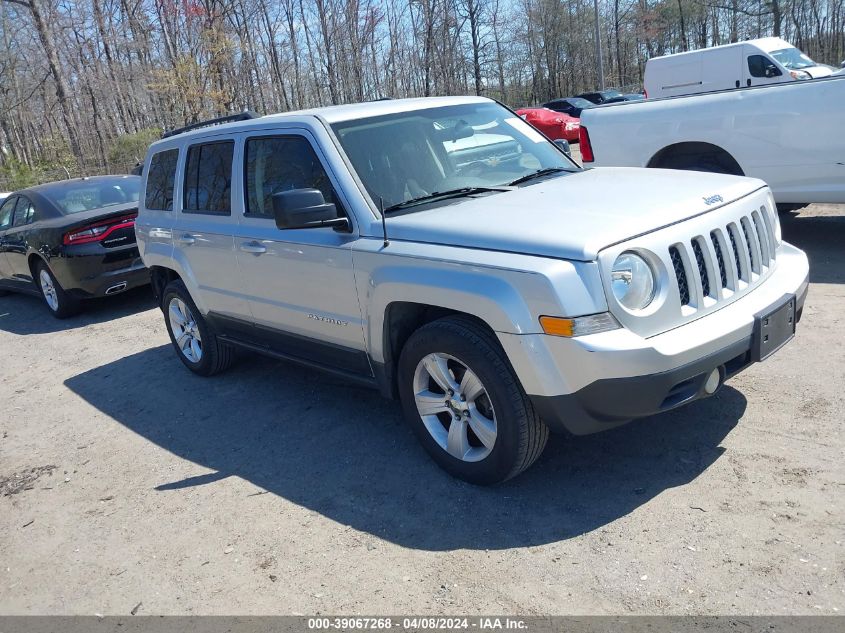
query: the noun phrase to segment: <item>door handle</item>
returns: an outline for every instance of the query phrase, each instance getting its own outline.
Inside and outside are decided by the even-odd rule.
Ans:
[[[245,242],[241,243],[240,248],[241,251],[258,255],[262,254],[266,252],[266,247],[260,243],[256,241],[252,241],[250,242]]]
[[[193,235],[189,234],[183,234],[178,238],[178,242],[184,245],[191,245],[195,243],[197,239]]]

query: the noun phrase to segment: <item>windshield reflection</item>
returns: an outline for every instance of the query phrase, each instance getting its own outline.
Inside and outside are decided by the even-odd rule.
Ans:
[[[512,182],[541,170],[578,170],[577,166],[535,129],[504,107],[492,102],[452,105],[337,123],[332,127],[349,159],[373,200],[385,208],[400,207],[411,201],[432,201],[441,199],[434,194],[462,190],[492,189],[498,190]]]

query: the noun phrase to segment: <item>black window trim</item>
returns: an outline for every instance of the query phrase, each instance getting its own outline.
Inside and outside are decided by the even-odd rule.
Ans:
[[[777,77],[782,76],[782,73],[770,56],[762,53],[754,53],[747,56],[746,63],[748,67],[749,75],[754,78],[759,79],[771,78],[766,73],[766,68],[773,67],[778,73],[772,77]],[[758,57],[763,60],[763,67],[762,65],[763,74],[759,75],[754,73],[751,66],[751,58]]]
[[[12,223],[9,228],[17,228],[27,226],[35,222],[36,209],[34,204],[31,199],[21,194],[18,194],[13,212]],[[17,222],[18,210],[18,205],[23,200],[27,201],[28,206],[32,208],[33,212],[29,221],[18,224]]]
[[[243,141],[242,162],[243,192],[243,217],[259,220],[274,221],[273,215],[249,213],[249,189],[247,163],[249,142],[253,140],[298,139],[303,139],[308,143],[324,171],[331,185],[334,199],[338,214],[338,218],[346,217],[351,227],[351,221],[332,178],[332,172],[326,167],[326,163],[321,156],[319,149],[311,140],[306,133],[302,133],[286,130],[282,133],[272,134],[261,134],[244,136]]]
[[[176,185],[178,181],[179,165],[179,161],[181,153],[179,147],[170,147],[158,151],[152,154],[144,181],[144,206],[147,210],[152,211],[168,213],[173,213],[176,209]],[[153,208],[148,205],[147,194],[148,185],[153,163],[156,157],[166,153],[176,151],[176,161],[173,176],[173,187],[172,191],[173,195],[171,202],[173,208],[169,209]]]
[[[210,140],[204,139],[192,144],[186,146],[183,171],[183,185],[181,205],[181,213],[196,215],[204,215],[220,217],[232,217],[233,187],[236,150],[235,138],[226,136],[215,140]],[[232,159],[230,167],[229,204],[229,211],[217,211],[198,209],[188,209],[186,205],[188,186],[188,168],[191,150],[195,147],[201,147],[209,145],[218,145],[221,144],[230,144],[232,147]],[[197,170],[197,185],[199,180],[199,164],[201,160],[201,152]]]
[[[4,227],[0,225],[0,231],[5,231],[14,228],[14,220],[17,203],[17,200],[20,196],[17,194],[12,194],[2,201],[0,201],[0,208],[11,202],[11,212],[9,217],[10,221],[8,225]]]

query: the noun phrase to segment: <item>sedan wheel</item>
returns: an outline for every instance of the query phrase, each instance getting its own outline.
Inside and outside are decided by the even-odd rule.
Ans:
[[[41,268],[39,275],[39,280],[43,296],[49,308],[54,312],[58,311],[59,307],[59,302],[56,289],[52,279],[46,268]]]
[[[202,338],[195,318],[191,310],[183,300],[178,297],[171,297],[168,308],[168,319],[175,344],[188,361],[195,363],[201,362],[203,353],[202,348]]]
[[[60,320],[78,313],[81,307],[80,302],[65,291],[50,270],[45,262],[41,261],[36,264],[34,273],[35,283],[52,315]]]

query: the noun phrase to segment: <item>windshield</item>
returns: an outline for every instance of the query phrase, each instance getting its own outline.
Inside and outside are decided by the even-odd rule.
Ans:
[[[516,180],[544,169],[578,170],[576,166],[550,142],[522,119],[495,103],[474,103],[426,109],[337,123],[332,126],[345,152],[373,200],[386,209],[413,200],[462,189],[493,188],[505,186]]]
[[[771,55],[786,68],[790,70],[796,70],[816,66],[817,64],[808,56],[795,47],[787,48],[771,52]]]
[[[42,190],[43,195],[50,199],[61,212],[66,215],[112,206],[137,202],[139,198],[140,178],[136,176],[126,176],[91,180],[81,180],[57,183]]]

